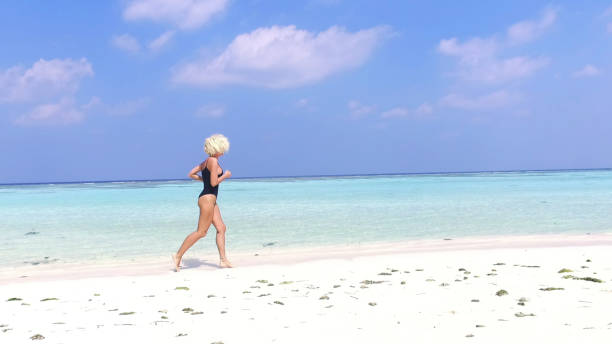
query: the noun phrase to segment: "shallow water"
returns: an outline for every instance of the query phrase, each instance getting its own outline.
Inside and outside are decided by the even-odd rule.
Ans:
[[[612,170],[590,170],[585,171],[513,172],[376,176],[244,179],[228,180],[221,185],[218,202],[228,230],[227,236],[229,252],[258,249],[263,247],[282,248],[391,241],[419,238],[438,238],[489,235],[610,232],[612,228]],[[198,216],[197,199],[202,183],[191,181],[111,182],[68,184],[0,185],[0,266],[34,265],[81,261],[89,262],[163,256],[176,250],[186,235],[196,228]],[[213,227],[207,236],[193,247],[193,253],[215,253]]]

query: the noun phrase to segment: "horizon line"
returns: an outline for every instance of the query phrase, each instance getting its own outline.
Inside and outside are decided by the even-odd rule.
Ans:
[[[280,176],[243,177],[233,177],[232,180],[243,179],[272,179],[295,178],[314,178],[337,177],[356,177],[379,176],[423,175],[458,174],[493,173],[543,172],[586,171],[612,170],[611,166],[603,168],[586,168],[564,169],[539,169],[517,170],[487,170],[465,171],[411,172],[385,173],[363,174],[341,174],[319,175]],[[189,181],[189,178],[171,178],[163,179],[140,179],[94,180],[72,181],[61,181],[14,183],[0,183],[0,186],[36,185],[55,184],[73,184],[96,183],[110,183],[123,182],[127,183],[134,182],[158,182],[181,181]]]

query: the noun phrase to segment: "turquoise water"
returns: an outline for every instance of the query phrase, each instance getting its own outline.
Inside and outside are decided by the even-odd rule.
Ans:
[[[612,171],[608,170],[582,171],[482,173],[300,178],[243,179],[226,181],[220,187],[219,204],[227,228],[228,252],[260,249],[264,247],[277,248],[364,243],[422,238],[438,238],[487,235],[612,232]],[[14,185],[0,186],[0,265],[7,266],[84,261],[89,262],[165,256],[176,250],[186,235],[195,229],[198,217],[197,198],[202,186],[198,181],[167,181],[163,182],[114,182],[74,184]],[[192,253],[214,254],[214,228],[210,229],[209,235],[194,246]]]

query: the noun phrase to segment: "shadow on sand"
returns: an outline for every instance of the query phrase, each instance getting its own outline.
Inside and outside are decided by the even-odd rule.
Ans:
[[[183,265],[181,269],[191,269],[200,267],[205,266],[215,268],[219,268],[219,267],[218,263],[213,263],[207,260],[200,259],[194,258],[186,258],[182,259],[182,265]]]

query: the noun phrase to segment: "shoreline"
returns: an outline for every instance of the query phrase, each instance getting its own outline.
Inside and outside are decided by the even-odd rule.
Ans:
[[[230,253],[230,259],[236,268],[272,265],[287,265],[333,259],[352,259],[371,256],[385,256],[397,254],[415,254],[419,253],[540,248],[599,246],[612,246],[612,233],[599,233],[595,234],[554,234],[491,236],[477,236],[454,238],[430,239],[414,239],[395,242],[387,242],[291,248],[266,247],[256,250],[239,251],[234,254]],[[162,275],[173,271],[169,252],[166,257],[95,262],[61,263],[49,265],[9,267],[0,267],[0,286],[8,284],[48,281],[75,280],[90,278],[132,276]],[[184,270],[203,271],[217,270],[218,258],[215,253],[202,255],[189,251],[183,259]]]

